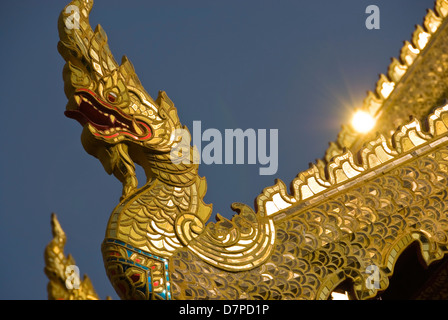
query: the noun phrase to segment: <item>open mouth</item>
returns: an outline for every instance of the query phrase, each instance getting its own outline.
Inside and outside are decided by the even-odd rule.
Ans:
[[[86,89],[80,89],[74,94],[75,106],[77,107],[66,110],[64,114],[68,117],[76,120],[83,126],[89,124],[96,129],[93,134],[97,136],[101,136],[105,138],[113,138],[119,135],[127,135],[137,140],[145,140],[151,137],[151,130],[148,125],[124,114],[115,107],[99,100],[96,95],[96,94]]]

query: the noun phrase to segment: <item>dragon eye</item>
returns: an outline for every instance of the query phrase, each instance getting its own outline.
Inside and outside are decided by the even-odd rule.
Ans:
[[[108,101],[113,103],[114,102],[117,100],[117,94],[113,92],[109,92],[107,96]]]

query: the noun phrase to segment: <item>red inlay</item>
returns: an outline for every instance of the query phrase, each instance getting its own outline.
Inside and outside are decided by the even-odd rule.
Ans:
[[[107,136],[104,135],[104,136],[96,132],[94,132],[94,135],[99,137],[103,136],[104,138],[108,138],[110,139],[115,137],[119,135],[120,134],[127,135],[136,140],[145,140],[150,138],[152,134],[150,128],[145,124],[139,121],[136,122],[143,126],[147,129],[148,133],[147,135],[141,138],[138,137],[128,132],[123,131],[114,133],[114,134]]]
[[[121,283],[120,283],[116,286],[118,286],[119,290],[122,294],[123,295],[125,295],[127,290],[126,291],[126,287]]]
[[[101,99],[92,91],[88,89],[84,88],[80,88],[75,91],[77,92],[86,92],[93,96],[94,97],[107,107],[114,110],[119,112],[119,113],[123,114],[118,108],[114,106],[107,103]]]
[[[140,275],[138,274],[134,274],[131,276],[131,280],[134,282],[135,282],[139,281],[140,277]]]
[[[159,286],[159,281],[156,281],[152,284],[154,284],[154,286]]]
[[[114,94],[110,93],[108,95],[108,100],[111,102],[115,102],[116,98],[116,96]]]
[[[136,140],[146,140],[152,137],[152,133],[151,128],[146,124],[140,121],[136,121],[138,125],[143,127],[147,130],[147,135],[143,137],[139,137],[129,132],[124,131],[107,136],[103,136],[103,135],[96,132],[93,134],[96,136],[107,138],[109,139],[114,138],[120,134],[126,135]],[[88,89],[82,88],[76,90],[77,93],[82,92],[87,92],[103,105],[108,108],[113,110],[129,121],[133,120],[129,118],[129,115],[124,114],[120,109],[106,102],[101,100],[95,93]],[[109,101],[112,96],[113,98],[113,103],[116,99],[116,97],[113,97],[113,93],[109,93],[107,98]]]

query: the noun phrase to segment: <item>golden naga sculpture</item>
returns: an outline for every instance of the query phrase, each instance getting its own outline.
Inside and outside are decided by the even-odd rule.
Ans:
[[[217,222],[208,222],[212,208],[203,202],[207,181],[199,176],[193,148],[184,157],[181,163],[171,162],[171,151],[180,145],[182,138],[178,133],[182,127],[173,103],[162,90],[155,101],[143,88],[129,60],[124,56],[119,66],[109,49],[106,34],[99,25],[92,31],[88,18],[93,5],[93,0],[73,0],[61,13],[58,24],[60,39],[58,50],[66,62],[63,75],[68,102],[65,114],[83,125],[82,144],[87,152],[100,160],[107,173],[112,174],[124,184],[121,201],[111,214],[102,246],[102,253],[107,274],[121,299],[328,299],[333,291],[346,280],[351,280],[350,298],[370,299],[388,287],[395,263],[402,252],[413,243],[419,243],[422,258],[427,265],[442,259],[448,250],[448,106],[443,102],[447,97],[448,57],[445,53],[448,42],[448,1],[437,0],[434,11],[429,10],[422,27],[417,27],[411,43],[406,41],[399,60],[394,59],[387,75],[381,76],[375,93],[369,93],[362,109],[375,118],[377,135],[355,133],[350,126],[344,127],[336,142],[331,143],[324,158],[296,177],[291,184],[291,196],[282,180],[264,190],[257,198],[255,211],[243,203],[232,204],[237,214],[230,220],[217,216]],[[138,189],[134,162],[143,167],[147,177],[146,185]],[[64,275],[60,272],[50,277],[50,284]],[[67,297],[61,289],[61,298]]]

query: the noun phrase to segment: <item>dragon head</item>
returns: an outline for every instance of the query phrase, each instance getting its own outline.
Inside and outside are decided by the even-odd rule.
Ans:
[[[59,37],[58,50],[66,62],[63,73],[65,93],[68,99],[65,115],[76,120],[83,126],[82,141],[86,151],[100,160],[109,174],[114,173],[125,185],[124,195],[136,187],[136,181],[133,161],[130,157],[129,153],[139,153],[138,149],[154,154],[169,153],[174,144],[179,143],[179,137],[175,137],[175,132],[181,125],[174,105],[163,91],[159,92],[158,98],[154,101],[141,84],[130,61],[124,56],[119,66],[115,60],[108,46],[106,34],[99,24],[93,31],[89,23],[89,14],[93,5],[93,0],[73,0],[61,12],[58,23]],[[132,158],[138,162],[139,155]]]

